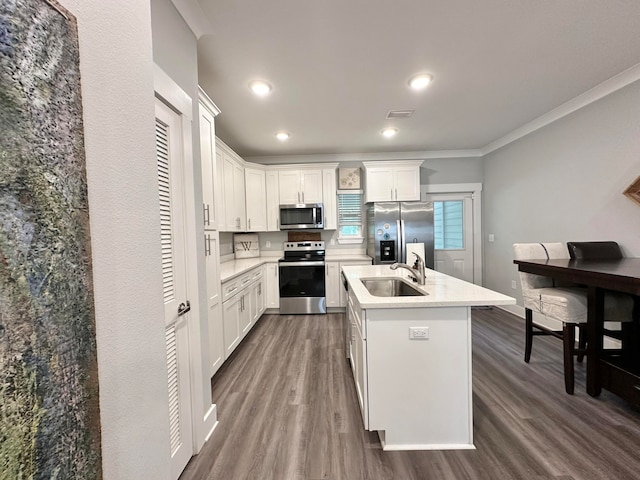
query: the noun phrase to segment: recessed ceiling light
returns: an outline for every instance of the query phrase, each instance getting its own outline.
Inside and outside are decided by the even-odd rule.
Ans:
[[[253,81],[249,84],[249,87],[256,95],[261,96],[265,96],[270,93],[272,89],[271,85],[264,81],[257,80]]]
[[[396,128],[390,127],[384,129],[380,132],[384,137],[389,138],[393,137],[394,136],[398,133],[398,129]]]
[[[421,90],[427,87],[433,79],[432,75],[428,74],[418,74],[411,78],[409,84],[413,89],[417,90]]]
[[[290,138],[290,134],[287,132],[282,131],[284,132],[279,132],[275,134],[276,138],[281,141],[285,141],[289,139]]]

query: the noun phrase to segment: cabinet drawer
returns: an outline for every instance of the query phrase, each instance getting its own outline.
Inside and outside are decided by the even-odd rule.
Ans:
[[[229,299],[233,296],[240,291],[240,282],[238,278],[231,280],[222,284],[222,300],[223,302]]]
[[[253,282],[263,277],[263,270],[262,266],[255,269],[251,272],[251,277],[250,281]]]

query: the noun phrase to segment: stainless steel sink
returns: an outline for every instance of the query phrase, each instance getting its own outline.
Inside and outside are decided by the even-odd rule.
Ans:
[[[420,296],[424,296],[428,294],[415,288],[409,283],[401,279],[395,278],[371,278],[369,279],[361,279],[362,284],[365,286],[371,295],[382,297]]]

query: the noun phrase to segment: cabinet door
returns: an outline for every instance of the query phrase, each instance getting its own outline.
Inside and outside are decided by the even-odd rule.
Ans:
[[[323,185],[322,170],[300,170],[300,178],[302,203],[323,203],[323,192],[322,187]]]
[[[223,304],[224,342],[225,358],[228,358],[240,342],[240,319],[241,295],[236,295],[224,303]]]
[[[325,263],[326,277],[326,307],[338,307],[340,298],[340,281],[339,274],[340,276],[339,262],[329,261]]]
[[[220,260],[219,257],[219,236],[218,232],[212,231],[205,231],[205,262],[206,280],[207,302],[209,307],[210,307],[219,303],[221,298],[220,294],[221,288],[219,269]]]
[[[200,105],[200,134],[201,156],[201,164],[203,195],[203,214],[204,228],[215,230],[218,228],[217,221],[217,213],[216,209],[217,205],[215,194],[216,165],[215,142],[214,115],[209,112],[203,105]]]
[[[277,263],[266,263],[266,275],[264,279],[266,286],[266,308],[279,308],[279,271]]]
[[[252,316],[251,311],[252,307],[251,294],[252,287],[250,287],[241,294],[240,305],[240,316],[239,320],[240,328],[240,336],[243,337],[248,333],[251,328],[252,324]]]
[[[279,231],[279,190],[278,171],[266,171],[266,204],[267,226],[267,231]]]
[[[236,162],[233,163],[233,189],[234,187],[233,199],[237,221],[237,231],[246,231],[246,222],[245,199],[245,188],[244,167]]]
[[[224,173],[224,155],[216,143],[215,158],[216,156],[216,166],[215,168],[218,181],[217,181],[216,186],[218,186],[218,191],[214,192],[216,201],[216,218],[219,231],[227,231],[225,200],[226,191],[225,187],[226,181]]]
[[[279,204],[295,204],[302,203],[302,200],[300,188],[300,178],[299,171],[295,170],[281,170],[279,173]]]
[[[239,219],[237,209],[235,203],[235,181],[234,179],[236,175],[235,170],[235,163],[232,158],[225,153],[222,154],[223,166],[223,183],[222,191],[223,195],[225,226],[224,230],[229,231],[237,231],[239,226]]]
[[[366,181],[365,202],[393,201],[395,192],[394,191],[395,188],[392,169],[389,167],[375,167],[366,169]]]
[[[254,232],[262,232],[267,231],[267,215],[266,206],[267,202],[266,187],[266,179],[264,170],[245,168],[244,175],[245,175],[246,207],[246,211],[247,231]]]
[[[395,184],[394,189],[394,200],[401,201],[420,201],[420,167],[409,166],[407,167],[394,167],[394,180]]]
[[[225,359],[224,331],[223,316],[220,302],[208,309],[209,344],[209,354],[210,376],[213,376],[221,366]]]
[[[261,279],[258,283],[258,293],[257,291],[259,307],[256,321],[260,318],[266,309],[267,298],[266,297],[265,280]]]
[[[323,184],[322,188],[323,194],[324,216],[324,229],[329,230],[335,230],[337,227],[337,208],[336,175],[336,169],[325,169],[322,174],[323,176]]]

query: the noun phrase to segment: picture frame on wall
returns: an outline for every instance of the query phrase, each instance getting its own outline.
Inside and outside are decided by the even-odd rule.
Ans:
[[[630,184],[628,188],[622,193],[626,196],[639,205],[640,205],[640,176],[635,179],[635,181]]]

